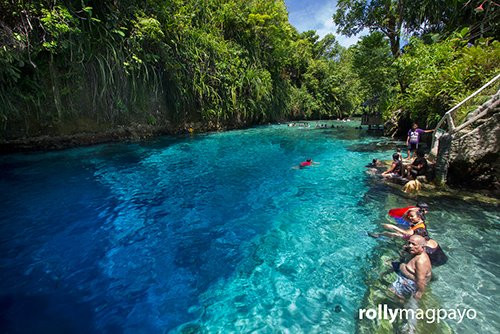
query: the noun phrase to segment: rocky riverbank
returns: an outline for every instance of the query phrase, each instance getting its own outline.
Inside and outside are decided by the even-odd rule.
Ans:
[[[199,122],[193,122],[180,125],[169,124],[162,126],[156,126],[139,124],[135,124],[128,126],[119,126],[114,129],[100,132],[86,132],[68,135],[52,136],[47,135],[35,137],[23,138],[7,140],[0,140],[0,154],[22,152],[28,152],[54,150],[58,150],[83,146],[88,146],[112,142],[129,141],[136,141],[163,135],[177,135],[193,133],[201,133],[213,131],[224,131],[247,127],[249,125],[244,123],[234,125],[210,124],[206,124]]]

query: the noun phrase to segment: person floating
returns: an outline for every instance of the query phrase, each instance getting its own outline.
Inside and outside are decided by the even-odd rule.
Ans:
[[[424,219],[421,214],[417,211],[411,210],[408,215],[408,218],[410,225],[408,229],[404,229],[397,226],[393,224],[383,224],[382,226],[386,229],[393,232],[384,232],[380,234],[372,233],[368,235],[373,237],[377,237],[381,235],[392,237],[407,239],[414,235],[414,231],[419,228],[427,229]]]
[[[382,164],[379,160],[374,158],[371,163],[367,164],[365,167],[372,168],[374,168],[382,166]]]
[[[408,215],[412,212],[417,212],[421,216],[423,221],[427,220],[425,215],[429,212],[429,205],[423,202],[419,202],[414,206],[410,206],[402,208],[395,208],[388,211],[388,215],[393,217],[397,224],[407,227],[411,226],[410,225],[410,221]]]
[[[382,176],[387,177],[402,177],[403,167],[402,161],[400,159],[400,154],[396,153],[392,154],[393,161],[390,168],[381,174]]]
[[[430,259],[426,251],[425,252],[426,239],[419,235],[412,235],[408,241],[406,249],[412,256],[407,263],[400,263],[399,267],[395,268],[398,276],[396,280],[391,286],[390,290],[400,297],[403,298],[413,295],[418,300],[421,298],[432,275],[432,267]]]
[[[316,162],[311,159],[306,159],[306,160],[302,162],[299,164],[299,168],[301,168],[301,169],[306,167],[319,164],[319,162]]]
[[[432,132],[435,130],[423,130],[418,128],[418,124],[417,123],[413,123],[412,127],[408,132],[408,134],[406,143],[407,147],[407,158],[405,159],[409,159],[413,157],[409,155],[413,155],[418,149],[421,134],[426,133]]]

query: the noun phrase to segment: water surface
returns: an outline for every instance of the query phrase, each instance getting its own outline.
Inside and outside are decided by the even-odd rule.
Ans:
[[[344,124],[344,128],[326,129],[309,129],[274,126],[181,138],[162,138],[140,143],[114,144],[55,152],[1,157],[0,198],[0,256],[1,274],[0,287],[1,327],[9,332],[30,333],[68,332],[77,333],[158,333],[182,331],[231,332],[353,333],[356,329],[356,316],[367,292],[366,277],[374,270],[372,258],[377,254],[381,241],[368,238],[365,232],[384,220],[387,208],[413,203],[397,190],[377,182],[366,175],[364,166],[373,158],[388,158],[396,145]],[[441,271],[450,277],[450,284],[439,279],[433,286],[433,294],[441,296],[443,305],[458,303],[477,306],[482,317],[476,324],[498,328],[499,322],[490,306],[497,295],[498,279],[498,213],[495,208],[435,200],[430,218],[440,222],[433,231],[450,253],[450,264]],[[321,164],[307,169],[291,168],[306,158],[312,158]],[[472,270],[475,284],[467,284],[464,276]],[[462,222],[467,236],[451,226]]]

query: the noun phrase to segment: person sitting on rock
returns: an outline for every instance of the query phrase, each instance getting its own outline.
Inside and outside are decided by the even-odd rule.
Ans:
[[[417,158],[413,161],[411,165],[408,166],[408,175],[409,175],[415,180],[418,176],[422,176],[426,175],[428,166],[428,163],[425,157],[425,154],[420,150],[418,151],[417,152]]]
[[[399,153],[395,153],[392,155],[393,161],[390,168],[381,174],[382,176],[387,177],[401,177],[402,175],[403,170],[403,166],[402,162],[400,158],[400,154]]]

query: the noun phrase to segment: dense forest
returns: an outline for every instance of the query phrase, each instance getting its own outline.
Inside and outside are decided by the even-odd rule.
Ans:
[[[0,0],[0,139],[4,140],[43,135],[65,135],[86,132],[97,132],[137,124],[183,130],[189,124],[204,124],[205,129],[218,129],[292,119],[319,119],[343,117],[364,112],[380,112],[388,120],[397,109],[402,120],[417,120],[424,126],[433,126],[444,112],[498,73],[500,60],[498,4],[489,0],[406,1],[400,0],[353,1],[339,0],[333,18],[342,34],[351,35],[367,29],[370,33],[349,49],[341,47],[332,33],[320,39],[314,31],[298,32],[289,22],[284,0],[141,0],[104,1],[70,0],[64,1],[44,0],[34,1]]]

